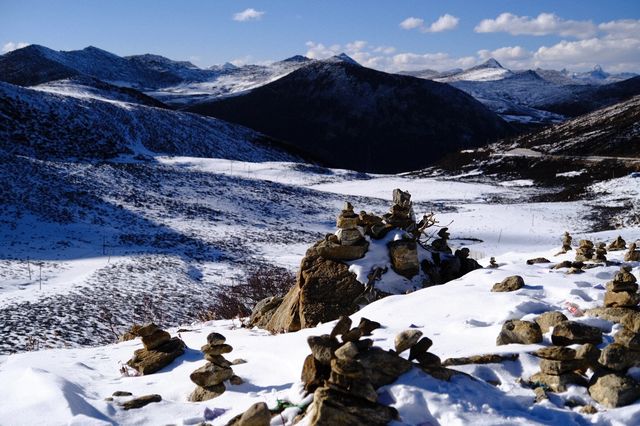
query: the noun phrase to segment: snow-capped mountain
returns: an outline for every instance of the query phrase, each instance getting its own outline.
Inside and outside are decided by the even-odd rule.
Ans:
[[[393,172],[422,168],[455,149],[483,145],[488,141],[507,134],[511,131],[510,126],[470,96],[446,84],[377,71],[358,65],[343,57],[335,57],[325,61],[313,61],[277,80],[246,93],[193,105],[187,110],[239,123],[258,130],[325,164],[364,171]]]

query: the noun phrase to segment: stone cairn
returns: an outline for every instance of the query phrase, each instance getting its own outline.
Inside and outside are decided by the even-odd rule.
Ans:
[[[387,243],[392,267],[397,273],[410,279],[419,273],[420,267],[417,249],[417,244],[411,233],[407,234],[404,238]],[[393,205],[391,206],[390,213],[384,214],[384,220],[388,225],[406,230],[408,232],[415,232],[416,228],[415,216],[413,211],[410,193],[399,190],[394,188],[393,195]]]
[[[489,268],[498,268],[499,266],[499,265],[496,261],[495,257],[491,257],[490,259]]]
[[[635,276],[630,273],[631,268],[627,266],[622,266],[619,272],[615,274],[614,279],[606,284],[606,290],[604,300],[605,307],[637,308],[637,306],[640,301],[640,294],[637,293],[638,287]]]
[[[617,251],[626,249],[626,241],[620,236],[618,236],[614,241],[609,244],[608,249],[610,251]]]
[[[422,331],[415,329],[404,330],[395,337],[395,350],[387,351],[373,345],[372,339],[361,337],[371,335],[372,331],[380,327],[379,323],[362,318],[360,324],[356,328],[351,328],[351,318],[341,316],[330,335],[315,336],[309,337],[308,342],[312,353],[305,360],[301,377],[306,391],[314,393],[313,401],[306,413],[310,425],[358,424],[385,425],[397,418],[397,410],[377,402],[378,396],[376,391],[379,387],[393,383],[401,375],[416,366],[437,378],[447,380],[457,372],[441,367],[440,358],[428,351],[432,344],[430,339],[422,336]],[[408,360],[399,355],[406,350],[410,351]],[[336,338],[341,335],[341,342]],[[417,360],[416,364],[410,360]]]
[[[451,254],[452,252],[451,248],[448,245],[448,241],[450,238],[450,234],[447,227],[444,227],[439,230],[437,234],[439,238],[434,240],[431,245],[434,250]]]
[[[214,332],[207,335],[207,343],[200,350],[205,354],[205,358],[208,362],[203,366],[191,373],[190,377],[191,381],[197,385],[196,389],[190,395],[189,400],[195,402],[209,400],[221,395],[226,389],[224,382],[228,380],[232,385],[239,385],[243,383],[242,379],[235,375],[231,367],[232,363],[227,360],[223,355],[232,351],[232,347],[225,343],[226,339],[223,335]]]
[[[328,259],[337,260],[353,260],[358,259],[364,256],[368,248],[369,244],[366,240],[359,226],[359,216],[354,213],[354,209],[350,202],[346,202],[343,209],[337,218],[336,223],[338,230],[335,234],[328,234],[324,241],[318,245],[317,249],[320,255]]]
[[[136,350],[132,358],[126,364],[136,370],[139,374],[144,375],[152,374],[168,365],[175,359],[183,354],[185,349],[185,344],[180,338],[171,336],[167,331],[163,330],[153,323],[149,323],[135,330],[135,334],[141,338],[144,348]]]
[[[605,262],[607,261],[606,255],[607,253],[606,244],[603,242],[601,242],[597,244],[593,258],[594,261]]]
[[[572,250],[571,244],[572,242],[572,237],[566,230],[562,238],[562,246],[561,250],[559,254],[564,253],[565,253]]]
[[[595,253],[594,249],[594,245],[592,241],[588,240],[580,240],[579,246],[576,250],[576,255],[575,260],[581,262],[591,261],[593,258]]]
[[[637,249],[637,246],[635,242],[630,244],[627,252],[624,257],[624,261],[640,261],[640,250]]]

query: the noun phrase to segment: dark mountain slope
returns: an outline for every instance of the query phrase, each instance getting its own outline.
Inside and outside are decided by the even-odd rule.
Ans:
[[[447,153],[468,147],[481,146],[509,133],[511,129],[509,125],[470,96],[448,85],[406,76],[383,73],[344,61],[313,62],[278,80],[253,90],[246,94],[191,106],[188,110],[242,124],[260,131],[331,166],[378,172],[399,172],[425,167]]]

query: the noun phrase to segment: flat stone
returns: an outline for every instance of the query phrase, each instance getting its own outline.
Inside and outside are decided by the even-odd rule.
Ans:
[[[244,380],[240,377],[236,375],[234,375],[229,379],[229,383],[232,385],[237,386],[244,384]]]
[[[551,263],[551,261],[543,257],[539,257],[537,258],[529,259],[525,262],[529,265],[544,263]]]
[[[400,354],[404,351],[414,346],[419,340],[422,336],[422,331],[415,329],[409,329],[401,332],[396,336],[394,342],[396,353]]]
[[[321,336],[310,336],[307,340],[308,345],[311,349],[312,353],[316,360],[322,364],[329,365],[335,351],[339,346],[339,344],[335,338],[330,337],[330,335],[323,335]]]
[[[147,395],[136,398],[122,403],[121,405],[124,410],[134,409],[141,408],[149,404],[163,401],[162,398],[159,394],[150,394],[152,395]]]
[[[351,329],[352,321],[349,317],[345,316],[341,316],[336,324],[332,330],[330,337],[336,337],[343,334],[348,332]]]
[[[225,344],[220,344],[214,345],[207,344],[201,347],[202,352],[208,355],[214,356],[215,355],[221,355],[226,353],[230,353],[233,349],[231,345]]]
[[[491,291],[494,292],[508,292],[515,291],[525,286],[524,279],[520,276],[516,275],[512,276],[506,278],[499,283],[495,283]]]
[[[540,326],[542,332],[544,333],[548,332],[551,327],[553,327],[563,321],[567,321],[568,319],[564,314],[558,311],[551,311],[547,312],[544,312],[533,320]]]
[[[409,360],[415,359],[419,354],[427,352],[433,344],[432,340],[427,337],[422,337],[417,343],[410,348]]]
[[[151,333],[147,335],[142,337],[142,342],[145,348],[149,350],[152,350],[165,344],[171,340],[171,337],[169,333],[161,329],[157,329]]]
[[[382,426],[389,424],[391,421],[397,418],[397,411],[393,408],[355,396],[326,387],[320,387],[314,393],[313,404],[309,424],[314,425],[359,425]]]
[[[640,301],[640,294],[633,292],[626,292],[624,291],[618,292],[606,291],[604,299],[604,305],[607,307],[636,307]]]
[[[226,339],[222,334],[215,332],[213,332],[207,335],[207,343],[212,346],[221,345],[225,343]]]
[[[121,397],[130,396],[134,395],[130,392],[126,391],[116,391],[111,395],[115,397]]]
[[[564,321],[554,327],[551,338],[554,345],[566,346],[573,344],[582,344],[587,343],[600,344],[602,341],[602,332],[599,328],[573,321]]]
[[[530,379],[534,386],[539,385],[543,385],[554,392],[563,392],[567,390],[567,386],[572,385],[586,386],[587,382],[583,376],[575,373],[567,373],[559,375],[551,375],[540,372],[533,375]]]
[[[504,323],[501,331],[496,340],[496,345],[504,345],[513,343],[526,344],[540,343],[542,340],[542,333],[538,324],[533,322],[518,320],[509,320]]]
[[[559,375],[571,372],[580,369],[584,367],[584,361],[579,359],[569,360],[561,360],[541,359],[540,366],[541,372],[545,374],[555,375]]]
[[[365,378],[365,369],[363,365],[357,361],[353,359],[345,359],[335,358],[331,360],[331,371],[339,374],[348,378],[355,379],[361,379]]]
[[[409,361],[399,356],[395,353],[390,352],[376,347],[374,347],[369,350],[358,355],[358,359],[365,368],[368,378],[376,389],[380,387],[394,382],[401,375],[411,369],[413,364]]]
[[[343,342],[355,342],[359,340],[362,335],[362,330],[358,328],[353,328],[347,332],[343,334],[341,338]]]
[[[636,313],[638,312],[635,308],[621,307],[598,307],[585,310],[585,314],[589,316],[599,318],[616,323],[620,323],[624,316],[630,313]]]
[[[476,355],[468,357],[449,358],[442,362],[443,366],[470,365],[468,364],[482,364],[501,363],[507,361],[514,361],[519,359],[519,353],[515,353],[513,354],[488,354]]]
[[[233,364],[230,362],[225,358],[221,355],[213,355],[205,354],[205,360],[209,361],[211,363],[223,368],[227,368],[231,366]]]
[[[347,360],[355,358],[358,355],[359,351],[355,343],[353,342],[347,342],[338,348],[335,352],[335,356],[340,359]]]
[[[576,352],[574,349],[562,346],[552,346],[548,347],[542,348],[533,353],[535,356],[546,359],[551,360],[568,361],[572,360],[576,358]]]
[[[128,365],[136,370],[143,375],[152,374],[168,365],[184,353],[185,345],[183,341],[176,337],[153,350],[143,349],[136,350],[132,359],[127,362]]]
[[[343,261],[360,259],[365,255],[368,250],[369,244],[364,238],[357,240],[352,244],[346,245],[338,244],[330,242],[324,242],[318,245],[316,248],[320,256],[326,259]]]
[[[614,340],[615,342],[635,351],[640,351],[640,333],[636,333],[626,328],[623,328],[614,335]]]
[[[368,336],[372,335],[372,331],[381,327],[381,325],[379,322],[373,321],[363,317],[360,321],[358,328],[360,328],[363,336]]]
[[[350,395],[359,397],[374,403],[378,400],[378,395],[376,391],[368,380],[364,379],[354,380],[338,374],[332,371],[327,385],[331,388],[340,392],[348,393]]]
[[[189,396],[189,401],[195,402],[199,402],[209,400],[217,397],[221,395],[225,392],[226,388],[224,384],[220,382],[220,384],[205,388],[198,386],[196,388]]]
[[[440,367],[442,363],[440,358],[436,355],[432,353],[428,352],[424,352],[417,355],[415,360],[423,367]]]
[[[204,388],[211,387],[219,384],[233,376],[233,372],[231,368],[224,368],[208,362],[207,364],[197,369],[190,374],[190,378],[193,383]]]
[[[594,400],[601,404],[611,408],[619,407],[631,404],[640,398],[640,387],[636,381],[631,377],[617,374],[607,374],[602,376],[592,379],[592,383],[589,387],[589,393]]]
[[[606,284],[606,292],[629,292],[634,293],[638,291],[638,284],[634,282],[611,281]]]
[[[620,323],[624,327],[632,332],[636,333],[640,333],[640,312],[636,311],[628,311],[621,319]]]

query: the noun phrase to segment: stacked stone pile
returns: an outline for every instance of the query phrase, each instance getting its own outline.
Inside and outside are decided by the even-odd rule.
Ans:
[[[593,242],[589,240],[580,240],[579,246],[576,250],[576,255],[575,260],[577,261],[584,262],[589,261],[593,259],[595,253],[594,246]]]
[[[390,226],[403,229],[409,232],[413,232],[416,227],[416,222],[411,200],[411,193],[403,191],[399,189],[394,189],[392,195],[393,204],[390,209],[390,212],[383,216],[384,222]]]
[[[334,234],[327,235],[324,241],[317,246],[318,253],[323,257],[327,259],[338,260],[353,260],[358,259],[364,256],[368,248],[369,244],[365,239],[360,227],[358,225],[360,218],[354,212],[353,206],[347,202],[337,219],[336,224],[338,231]]]
[[[207,343],[200,350],[205,354],[205,358],[208,362],[203,366],[191,373],[190,378],[197,386],[188,399],[195,402],[209,400],[214,398],[225,392],[226,388],[224,382],[228,380],[232,384],[238,385],[242,383],[242,379],[235,375],[231,367],[231,363],[222,355],[231,352],[233,348],[229,345],[225,343],[226,339],[223,335],[214,332],[207,335]]]
[[[576,350],[567,347],[559,346],[550,346],[538,350],[533,354],[540,358],[540,372],[533,375],[530,379],[532,383],[541,385],[554,392],[562,392],[566,390],[566,386],[570,384],[586,385],[586,380],[579,372],[586,370],[587,362],[585,358],[577,356]]]
[[[405,237],[388,243],[389,254],[394,271],[410,279],[419,273],[420,267],[418,257],[417,244],[411,233],[415,231],[416,227],[415,217],[412,206],[410,193],[395,189],[393,192],[393,204],[390,210],[384,217],[384,221],[390,226],[406,230],[408,232]]]
[[[184,353],[185,345],[183,341],[177,337],[172,338],[170,334],[153,323],[150,323],[137,329],[136,334],[141,337],[144,348],[136,350],[132,359],[127,362],[128,365],[143,375],[151,374],[165,367],[178,357]]]
[[[562,244],[561,253],[565,253],[571,250],[572,250],[571,244],[572,242],[572,237],[569,233],[565,231],[565,232],[562,239]]]
[[[607,252],[606,245],[604,242],[601,242],[597,244],[593,258],[593,260],[601,262],[606,262],[607,260],[606,256]]]
[[[439,238],[434,240],[431,245],[433,249],[437,251],[451,254],[452,251],[448,244],[448,240],[450,239],[450,234],[447,227],[444,227],[439,230],[437,234]]]
[[[637,246],[635,242],[630,244],[627,252],[624,257],[624,261],[630,262],[635,261],[640,261],[640,250],[637,249]]]
[[[619,272],[615,274],[614,279],[606,284],[606,290],[604,302],[605,307],[615,307],[636,308],[640,300],[640,294],[638,294],[638,285],[635,276],[630,273],[631,268],[627,266],[622,266]]]
[[[610,251],[617,251],[626,249],[626,241],[620,236],[618,236],[614,241],[609,244],[608,249]]]

